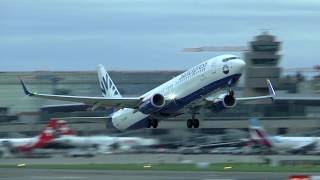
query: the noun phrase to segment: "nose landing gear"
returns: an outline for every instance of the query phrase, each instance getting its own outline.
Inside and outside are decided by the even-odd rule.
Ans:
[[[148,119],[148,121],[147,128],[151,128],[152,127],[153,128],[157,128],[158,126],[158,120],[156,119]]]
[[[234,82],[234,81],[232,78],[228,83],[228,94],[232,96],[234,96],[234,90],[232,89],[232,85]]]

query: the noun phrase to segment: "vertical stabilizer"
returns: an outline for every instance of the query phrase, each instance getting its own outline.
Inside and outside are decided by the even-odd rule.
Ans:
[[[30,144],[22,145],[24,146],[19,146],[18,149],[21,152],[30,152],[35,149],[38,148],[42,148],[44,147],[50,142],[54,139],[54,129],[55,129],[57,125],[57,122],[54,118],[53,120],[49,120],[48,124],[46,126],[37,137],[36,141]]]
[[[254,118],[250,118],[252,119],[249,119],[249,126],[250,138],[254,141],[260,144],[268,147],[272,147],[272,142],[268,136],[266,131],[264,129],[260,124],[258,120],[259,119]]]
[[[103,97],[122,97],[117,88],[113,82],[109,75],[103,66],[104,65],[100,65],[102,64],[98,65],[98,70],[97,68],[98,73],[99,81]]]
[[[48,143],[54,139],[54,136],[55,130],[57,126],[57,120],[55,119],[50,119],[48,123],[44,129],[40,134],[38,137],[38,141],[34,144],[33,143],[33,148],[41,148],[45,146]]]

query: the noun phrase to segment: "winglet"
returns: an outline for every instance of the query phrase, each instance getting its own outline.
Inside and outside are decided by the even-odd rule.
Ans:
[[[22,86],[23,90],[25,94],[25,95],[30,96],[34,95],[32,94],[34,93],[29,92],[25,84],[22,79],[18,78],[20,79],[20,82]]]
[[[269,94],[272,100],[274,100],[275,94],[274,88],[273,87],[269,79],[267,79],[267,83]]]

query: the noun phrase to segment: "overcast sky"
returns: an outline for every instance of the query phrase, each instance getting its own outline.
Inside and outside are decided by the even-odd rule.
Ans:
[[[48,1],[41,0],[0,0],[0,71],[69,70],[94,70],[99,63],[104,64],[107,70],[179,70],[188,68],[208,58],[224,53],[225,52],[188,53],[180,51],[185,47],[206,46],[224,46],[231,45],[236,46],[245,45],[264,29],[271,29],[271,33],[277,36],[278,40],[283,41],[281,54],[283,55],[280,65],[284,67],[311,67],[320,63],[319,57],[320,43],[320,0],[268,0],[264,1],[250,0],[223,0],[219,1],[209,0],[183,0],[179,1],[165,0],[57,0]],[[242,54],[235,52],[236,56]]]

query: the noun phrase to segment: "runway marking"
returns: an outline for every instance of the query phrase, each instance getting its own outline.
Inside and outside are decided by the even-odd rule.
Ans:
[[[217,178],[213,179],[209,178],[211,179],[202,179],[205,180],[236,180],[234,179],[220,179],[222,178],[215,179]]]
[[[42,179],[87,179],[90,177],[75,176],[66,176],[54,177],[40,176],[31,176],[31,178]]]
[[[57,177],[57,179],[88,179],[88,177],[82,177],[70,176],[66,176],[64,177]]]

